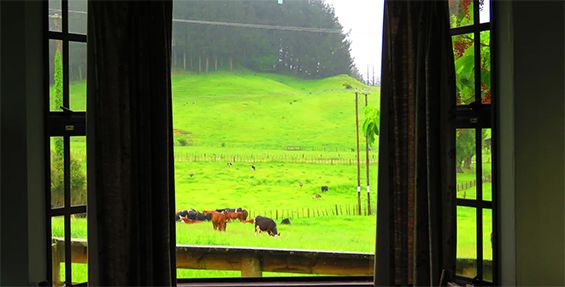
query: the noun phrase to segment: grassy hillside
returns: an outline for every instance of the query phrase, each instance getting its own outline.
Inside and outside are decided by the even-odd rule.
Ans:
[[[283,75],[267,74],[258,74],[244,71],[236,74],[223,72],[195,75],[177,74],[173,76],[174,120],[174,128],[192,133],[194,147],[203,146],[210,148],[224,148],[285,149],[289,146],[300,146],[306,149],[320,149],[327,147],[349,150],[355,146],[355,124],[354,89],[346,89],[346,85],[363,89],[369,89],[350,77],[342,75],[320,80],[305,80]],[[372,105],[378,104],[378,88],[370,88]]]

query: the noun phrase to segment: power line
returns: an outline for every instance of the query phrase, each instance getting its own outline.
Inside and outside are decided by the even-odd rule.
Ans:
[[[342,33],[340,29],[318,28],[307,27],[289,26],[259,24],[242,23],[232,22],[213,21],[201,20],[183,19],[179,19],[173,18],[173,22],[179,23],[192,24],[212,25],[219,26],[223,26],[238,27],[259,29],[272,30],[287,31],[308,32],[321,33],[338,34]],[[68,13],[87,14],[87,12],[83,11],[69,10]],[[60,9],[52,9],[51,7],[50,11],[55,11],[60,12]],[[50,17],[55,18],[60,17],[57,15],[50,15]]]
[[[255,24],[241,23],[229,22],[211,21],[199,20],[177,19],[173,19],[173,22],[181,23],[196,24],[214,25],[221,26],[227,26],[238,27],[251,28],[272,30],[293,31],[305,32],[326,33],[338,34],[342,31],[337,29],[319,28],[300,27],[294,26],[267,25],[261,24]]]

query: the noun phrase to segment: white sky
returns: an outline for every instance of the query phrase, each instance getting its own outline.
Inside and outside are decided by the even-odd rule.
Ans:
[[[336,15],[345,31],[350,31],[349,38],[351,41],[351,51],[355,64],[366,80],[367,75],[373,77],[373,66],[376,79],[380,79],[381,67],[382,36],[383,24],[383,20],[384,0],[323,0],[334,7]],[[490,10],[490,1],[484,1],[485,7],[480,12],[481,22],[488,22]],[[367,67],[369,67],[369,71],[367,73]]]
[[[357,67],[363,76],[367,78],[367,66],[369,69],[368,73],[372,78],[374,69],[375,78],[380,80],[381,64],[382,32],[383,28],[383,16],[384,0],[323,0],[334,7],[336,15],[345,31],[350,31],[349,38],[351,41],[352,56]]]

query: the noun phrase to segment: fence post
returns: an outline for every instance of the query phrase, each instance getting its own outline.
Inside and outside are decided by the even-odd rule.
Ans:
[[[262,271],[261,264],[260,260],[256,257],[252,256],[244,256],[241,260],[241,277],[262,277]]]
[[[335,213],[337,217],[339,215],[338,210],[338,206],[339,205],[335,204]]]
[[[61,286],[60,267],[60,263],[59,250],[57,241],[55,241],[52,245],[52,276],[53,286]]]

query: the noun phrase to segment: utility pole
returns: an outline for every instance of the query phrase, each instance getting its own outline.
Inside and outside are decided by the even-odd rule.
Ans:
[[[374,63],[372,66],[372,86],[375,86],[375,76]]]
[[[356,141],[357,163],[357,188],[358,210],[358,214],[361,215],[361,200],[360,171],[360,156],[359,135],[359,128],[358,107],[358,92],[356,89],[355,94],[355,108],[356,130]]]
[[[369,147],[368,136],[366,133],[365,137],[366,147],[366,181],[367,201],[367,207],[368,215],[371,215],[371,210],[370,191],[370,177],[369,166],[370,162],[369,157]],[[368,92],[364,93],[365,99],[365,107],[369,106],[368,105]],[[373,78],[374,80],[374,76],[373,74]]]

